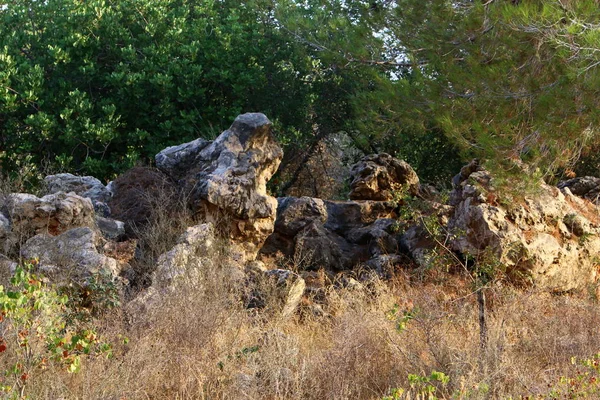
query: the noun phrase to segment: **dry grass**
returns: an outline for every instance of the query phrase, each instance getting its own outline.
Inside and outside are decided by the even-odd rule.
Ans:
[[[588,357],[600,351],[600,311],[595,300],[580,296],[552,296],[538,291],[499,287],[489,291],[489,340],[485,355],[480,351],[476,303],[468,285],[459,277],[449,275],[445,285],[411,281],[403,276],[391,282],[372,281],[363,288],[329,288],[322,306],[326,315],[317,317],[306,311],[286,320],[278,314],[246,309],[241,299],[241,283],[216,258],[198,276],[181,281],[176,294],[131,326],[126,326],[118,310],[96,323],[100,331],[117,343],[121,334],[130,337],[129,345],[115,345],[115,358],[87,360],[80,374],[71,375],[61,371],[48,371],[32,380],[32,398],[110,399],[380,399],[395,387],[409,388],[408,374],[427,375],[436,369],[450,376],[450,383],[436,391],[441,398],[450,398],[454,393],[465,399],[493,399],[546,394],[562,375],[573,375],[571,356]],[[396,303],[399,317],[404,310],[414,316],[402,331],[396,330],[396,322],[389,313]],[[486,392],[477,389],[488,387]]]
[[[557,296],[535,290],[501,286],[488,289],[488,343],[484,352],[480,347],[477,303],[469,280],[457,274],[433,271],[426,278],[412,279],[409,272],[401,271],[385,282],[365,273],[360,285],[349,285],[341,279],[326,279],[302,304],[298,313],[289,319],[281,316],[278,295],[268,292],[268,281],[259,286],[266,304],[260,309],[246,307],[247,283],[228,266],[226,248],[207,256],[200,270],[181,279],[175,292],[156,307],[130,322],[123,308],[112,310],[95,322],[96,329],[114,345],[114,358],[86,358],[80,374],[69,374],[59,368],[33,373],[27,393],[34,399],[249,399],[382,399],[393,388],[410,388],[408,374],[428,375],[433,371],[441,371],[450,377],[449,385],[437,387],[437,397],[465,399],[503,399],[524,396],[545,396],[562,375],[571,376],[576,372],[570,362],[572,356],[587,358],[600,351],[600,310],[596,300],[585,293]],[[149,200],[156,211],[142,231],[137,231],[141,251],[134,267],[139,277],[149,277],[158,255],[168,250],[193,219],[186,211],[184,198],[174,201],[157,197]],[[8,369],[10,354],[0,355],[0,371]],[[302,262],[292,259],[291,267]],[[123,336],[130,338],[128,344],[123,343]]]

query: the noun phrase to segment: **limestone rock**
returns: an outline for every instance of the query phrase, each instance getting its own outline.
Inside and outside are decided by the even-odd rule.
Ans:
[[[280,252],[296,262],[299,267],[317,269],[322,267],[331,270],[343,270],[350,269],[379,255],[398,252],[397,236],[395,232],[395,206],[392,202],[370,201],[328,201],[306,197],[297,198],[289,197],[278,199],[279,203],[274,233],[267,240],[261,252],[268,255]]]
[[[96,202],[107,203],[111,196],[110,192],[107,189],[98,179],[91,176],[78,176],[68,173],[59,174],[46,176],[44,179],[50,193],[54,193],[63,192],[67,193],[72,192],[82,197],[90,198],[95,205]]]
[[[17,268],[18,264],[2,254],[0,254],[0,274],[4,277],[11,276]]]
[[[195,166],[195,160],[198,154],[212,142],[199,138],[193,141],[179,145],[166,148],[160,152],[155,156],[155,160],[157,168],[169,176],[176,180],[184,178],[190,170],[192,170]]]
[[[304,293],[306,286],[304,279],[299,275],[291,271],[282,269],[274,269],[266,272],[267,276],[275,280],[279,296],[283,304],[281,314],[284,317],[289,317],[296,311]]]
[[[564,193],[543,183],[535,196],[525,198],[523,202],[512,204],[507,208],[489,200],[492,178],[489,174],[478,167],[470,169],[470,175],[456,179],[454,192],[451,196],[457,204],[448,227],[457,235],[451,245],[455,251],[473,256],[476,261],[487,252],[491,252],[507,269],[510,277],[529,280],[540,287],[560,292],[584,288],[598,277],[594,259],[600,254],[600,221],[597,208],[591,203],[571,195],[567,188],[563,189]]]
[[[21,248],[21,256],[27,259],[39,258],[40,268],[46,272],[57,273],[72,277],[78,280],[84,280],[93,274],[105,270],[109,271],[113,277],[119,276],[120,264],[114,259],[101,254],[98,250],[101,246],[102,240],[99,234],[88,227],[82,227],[69,230],[57,236],[51,236],[47,234],[39,234],[29,239]]]
[[[578,177],[561,182],[556,186],[560,189],[568,188],[572,194],[581,197],[585,198],[597,204],[600,196],[600,178],[596,177],[586,176],[584,177]]]
[[[12,228],[9,220],[4,214],[0,213],[0,254],[7,253],[11,245],[10,241]]]
[[[0,213],[0,240],[4,239],[8,237],[11,231],[11,224],[7,217],[4,214]]]
[[[277,200],[267,194],[266,185],[268,181],[278,168],[283,154],[281,149],[275,141],[271,132],[271,123],[264,114],[256,113],[249,113],[238,116],[230,128],[222,133],[216,140],[209,143],[197,141],[173,148],[167,149],[157,155],[157,163],[171,178],[184,182],[184,192],[190,193],[190,204],[194,210],[208,221],[216,224],[231,237],[233,250],[241,263],[255,258],[258,251],[273,229],[276,214]]]
[[[153,287],[160,289],[164,289],[171,285],[176,278],[185,274],[187,270],[201,267],[202,263],[206,264],[206,259],[211,257],[210,252],[213,248],[214,244],[214,239],[213,228],[211,224],[201,224],[187,229],[185,233],[181,235],[176,245],[169,251],[163,254],[159,257],[156,270],[153,277]]]
[[[125,225],[123,222],[98,216],[96,218],[96,224],[98,228],[105,238],[113,241],[117,241],[121,239],[125,236]]]
[[[351,168],[351,191],[349,195],[350,199],[355,200],[371,200],[386,201],[394,199],[395,192],[405,189],[412,195],[417,195],[419,187],[419,179],[417,175],[410,165],[404,161],[397,159],[386,153],[382,153],[365,157]]]
[[[7,208],[12,224],[12,231],[27,238],[32,234],[45,233],[52,235],[58,235],[72,228],[86,226],[91,227],[95,225],[94,216],[94,211],[91,200],[72,193],[59,192],[39,198],[31,194],[17,193],[9,195]]]

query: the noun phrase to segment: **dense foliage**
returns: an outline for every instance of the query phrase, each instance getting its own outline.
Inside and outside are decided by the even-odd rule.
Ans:
[[[324,68],[306,53],[300,44],[292,42],[280,32],[273,20],[269,1],[193,1],[165,0],[161,1],[51,0],[43,2],[18,0],[5,3],[0,12],[0,129],[2,136],[0,160],[6,169],[18,167],[29,160],[35,163],[47,161],[77,172],[107,177],[132,165],[138,160],[148,160],[165,146],[184,142],[200,136],[211,137],[228,126],[238,113],[250,111],[262,111],[276,121],[283,143],[297,142],[296,135],[311,133],[315,122],[328,129],[339,129],[345,112],[343,95],[338,88],[343,78]]]
[[[515,169],[505,160],[522,161],[539,168],[546,175],[569,166],[598,146],[594,129],[598,122],[599,12],[595,1],[553,1],[343,0],[271,1],[195,0],[47,0],[15,0],[0,3],[0,161],[5,171],[45,163],[74,172],[109,178],[140,161],[147,162],[163,147],[200,137],[215,137],[241,112],[261,111],[273,119],[286,153],[283,168],[297,168],[281,178],[281,188],[287,188],[322,140],[344,131],[353,147],[364,153],[386,151],[407,159],[427,181],[444,180],[458,169],[460,149],[462,160],[475,156],[489,160],[492,168]],[[590,160],[586,171],[597,164]]]
[[[328,23],[317,22],[318,29],[311,25],[314,18],[306,18],[309,7],[298,5],[296,13],[306,17],[290,21],[312,45],[329,52],[347,66],[367,65],[383,72],[373,90],[360,92],[356,100],[357,112],[362,114],[364,123],[377,127],[374,142],[393,138],[404,142],[414,132],[440,133],[460,148],[465,158],[477,156],[490,161],[488,166],[493,169],[516,170],[514,160],[538,167],[541,174],[547,176],[562,168],[571,166],[597,143],[595,128],[599,123],[598,103],[600,12],[596,1],[530,1],[490,0],[486,1],[412,0],[393,0],[324,1],[311,5]]]

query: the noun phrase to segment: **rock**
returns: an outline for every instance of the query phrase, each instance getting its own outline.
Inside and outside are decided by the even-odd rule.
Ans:
[[[254,260],[249,262],[245,265],[246,272],[250,274],[260,274],[265,272],[268,271],[268,270],[264,262],[258,260]]]
[[[564,190],[566,195],[557,189],[542,183],[535,196],[527,197],[521,202],[512,204],[507,208],[496,203],[489,194],[493,180],[487,172],[478,167],[470,168],[471,174],[467,177],[462,175],[451,196],[457,203],[455,210],[448,226],[456,236],[450,247],[463,254],[472,256],[475,261],[489,260],[490,253],[506,270],[510,277],[521,280],[528,280],[540,287],[553,291],[565,292],[574,289],[583,289],[597,278],[595,258],[600,252],[600,221],[597,208],[591,203],[571,195],[566,186]]]
[[[192,170],[195,166],[195,159],[204,148],[212,142],[199,138],[194,141],[179,145],[166,148],[160,152],[155,156],[155,160],[157,168],[169,176],[176,180],[180,180],[186,176],[188,172]]]
[[[19,193],[8,195],[8,211],[13,227],[13,232],[23,238],[27,238],[34,234],[47,233],[51,235],[57,235],[76,227],[91,227],[95,225],[94,210],[90,199],[79,196],[73,193],[67,193],[59,192],[39,198],[31,194]]]
[[[44,180],[47,186],[49,193],[53,194],[54,193],[63,192],[67,193],[72,192],[82,197],[86,197],[91,199],[93,203],[100,202],[105,203],[109,201],[111,194],[101,182],[101,181],[91,176],[78,176],[68,173],[59,174],[46,176]]]
[[[98,216],[96,218],[96,224],[98,228],[105,238],[109,240],[116,241],[122,239],[125,235],[125,225],[123,222]]]
[[[153,276],[153,286],[159,290],[168,288],[176,278],[183,275],[189,270],[195,268],[200,268],[203,264],[207,264],[206,259],[211,257],[211,251],[214,245],[214,234],[212,224],[201,224],[187,229],[185,233],[181,235],[176,245],[168,252],[163,254],[159,257],[156,269]]]
[[[486,200],[478,189],[478,187],[489,187],[491,177],[488,172],[481,167],[478,159],[474,159],[467,165],[461,168],[461,172],[452,178],[452,183],[453,189],[450,195],[450,205],[455,206],[467,198],[474,199],[479,202],[485,202]]]
[[[433,228],[425,226],[424,221],[432,222],[431,218],[435,216],[439,227],[445,229],[448,225],[449,220],[454,214],[454,207],[442,204],[432,201],[426,201],[422,210],[424,218],[403,226],[403,232],[399,241],[399,247],[401,252],[411,256],[414,262],[418,265],[424,268],[431,267],[431,262],[437,254],[436,249],[439,245],[430,234],[434,233],[427,230]]]
[[[388,254],[384,255],[380,255],[370,259],[366,264],[366,266],[378,272],[382,276],[391,277],[393,274],[394,266],[402,263],[403,259],[402,255],[392,254]]]
[[[7,253],[11,245],[11,233],[12,229],[11,224],[8,218],[4,214],[0,213],[0,254]]]
[[[8,237],[11,231],[11,224],[9,220],[4,214],[0,213],[0,240]]]
[[[97,216],[103,217],[104,218],[108,218],[111,216],[111,212],[110,208],[107,203],[99,202],[93,202],[94,210]]]
[[[284,318],[293,315],[301,301],[306,285],[304,279],[299,275],[291,271],[282,269],[275,269],[266,272],[267,277],[275,280],[278,292],[278,296],[281,300],[283,304],[281,314]]]
[[[279,233],[288,236],[294,236],[312,222],[317,221],[324,225],[327,220],[328,214],[327,209],[323,200],[314,198],[306,197],[297,198],[289,197],[278,199],[277,219],[275,223],[275,227]]]
[[[210,270],[216,267],[215,256],[216,248],[214,229],[211,224],[207,223],[190,227],[181,235],[173,248],[159,257],[155,271],[152,277],[152,284],[128,303],[126,309],[132,319],[136,319],[152,310],[157,310],[165,300],[165,296],[176,295],[180,284],[192,282],[192,286],[198,284],[201,280],[203,270]],[[239,265],[231,264],[224,265],[220,262],[217,268],[224,268],[232,281],[246,279]],[[191,281],[181,281],[188,277]]]
[[[388,201],[393,200],[396,193],[404,190],[413,195],[417,195],[419,188],[419,179],[416,173],[408,163],[397,159],[386,153],[371,155],[364,158],[352,167],[350,172],[351,186],[350,199],[355,200],[369,200]]]
[[[113,194],[108,204],[111,210],[111,216],[116,219],[125,223],[127,237],[135,237],[137,229],[146,226],[152,219],[157,207],[164,207],[166,212],[174,212],[176,208],[177,189],[173,182],[163,173],[156,169],[141,167],[136,167],[129,170],[112,182],[111,187]]]
[[[18,265],[18,264],[2,254],[0,254],[0,277],[1,275],[4,279],[5,278],[12,275],[15,271]]]
[[[269,237],[261,251],[265,254],[275,254],[279,251],[296,262],[298,267],[316,269],[322,267],[332,270],[342,270],[351,269],[375,256],[397,251],[398,243],[395,231],[395,206],[392,202],[370,201],[327,201],[307,197],[295,198],[289,197],[277,199],[279,203],[274,233]]]
[[[88,227],[82,227],[69,230],[57,236],[51,236],[47,234],[38,234],[27,241],[21,248],[21,256],[27,259],[39,258],[40,268],[46,272],[55,272],[67,277],[82,281],[88,278],[93,274],[105,270],[110,272],[113,277],[117,277],[120,271],[120,265],[116,260],[99,253],[98,249],[101,245],[102,240],[98,233]]]
[[[190,204],[196,213],[207,221],[216,223],[230,237],[232,249],[240,263],[254,259],[265,240],[272,232],[276,214],[277,200],[267,194],[266,185],[271,176],[276,172],[283,154],[281,149],[275,141],[271,132],[271,123],[264,114],[249,113],[238,116],[230,128],[221,134],[215,141],[208,143],[197,141],[173,148],[167,149],[157,155],[157,162],[170,177],[184,182],[184,191],[190,194]],[[183,171],[187,171],[183,177]]]
[[[596,177],[587,176],[583,177],[578,177],[565,181],[561,182],[556,186],[560,189],[568,188],[572,194],[581,197],[585,198],[597,204],[600,196],[600,178]]]
[[[314,269],[322,267],[332,270],[350,269],[368,259],[364,248],[356,248],[352,244],[336,233],[326,229],[325,226],[317,223],[311,223],[298,235],[294,239],[295,243],[293,257],[301,266],[305,268],[309,267]]]

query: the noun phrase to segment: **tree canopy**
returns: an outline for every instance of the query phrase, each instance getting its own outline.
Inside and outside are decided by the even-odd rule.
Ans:
[[[83,2],[78,0],[17,0],[2,3],[0,10],[0,161],[6,170],[45,160],[75,171],[107,178],[141,160],[148,160],[163,147],[200,137],[210,137],[227,127],[237,114],[248,111],[262,111],[275,121],[278,137],[287,150],[285,163],[301,165],[322,138],[341,131],[349,135],[353,146],[365,153],[386,151],[413,162],[419,172],[436,179],[456,170],[458,148],[463,159],[480,156],[495,168],[514,169],[514,161],[524,161],[548,177],[559,168],[569,167],[597,145],[600,50],[600,11],[596,1],[436,0],[255,0],[244,2],[228,0],[95,0]]]

